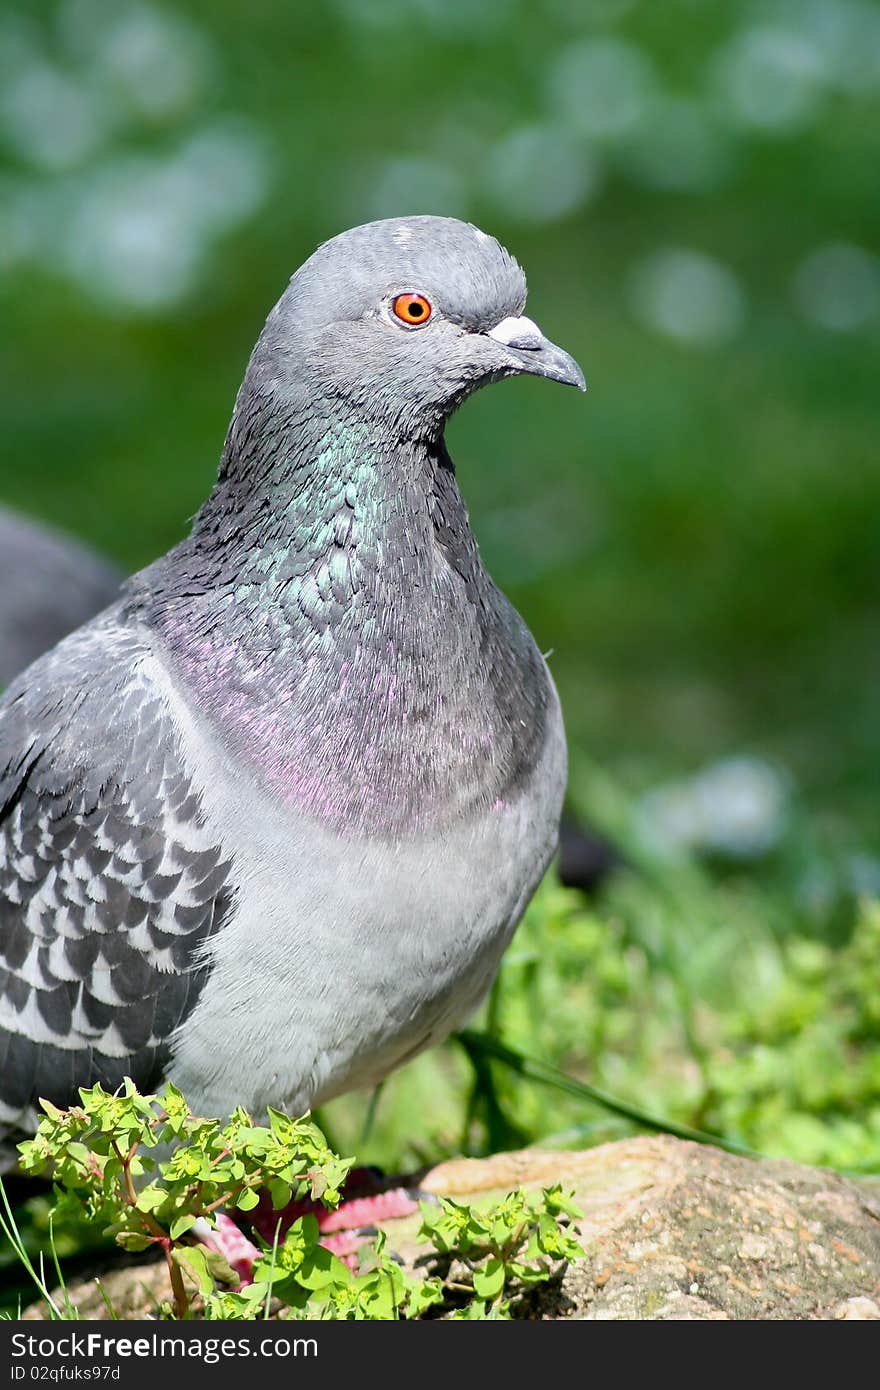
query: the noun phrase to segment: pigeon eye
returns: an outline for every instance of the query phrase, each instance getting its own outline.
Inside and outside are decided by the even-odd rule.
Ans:
[[[398,295],[394,300],[391,307],[396,317],[402,322],[410,326],[420,326],[428,322],[432,313],[432,306],[424,296],[414,293],[406,293]]]

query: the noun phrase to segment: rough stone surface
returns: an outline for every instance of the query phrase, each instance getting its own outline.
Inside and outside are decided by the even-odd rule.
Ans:
[[[790,1162],[737,1158],[716,1149],[656,1136],[625,1140],[580,1153],[521,1150],[484,1160],[460,1159],[441,1164],[417,1177],[423,1191],[479,1202],[518,1186],[537,1187],[559,1182],[575,1192],[585,1216],[579,1227],[586,1257],[568,1268],[560,1283],[543,1289],[527,1306],[525,1315],[547,1319],[622,1320],[880,1319],[880,1189]],[[101,1275],[104,1287],[121,1317],[149,1316],[169,1294],[162,1266],[137,1264]],[[387,1222],[389,1242],[408,1264],[420,1253],[415,1244],[416,1220]],[[106,1308],[93,1280],[76,1284],[70,1292],[84,1317],[106,1317]],[[46,1316],[38,1304],[24,1316]]]

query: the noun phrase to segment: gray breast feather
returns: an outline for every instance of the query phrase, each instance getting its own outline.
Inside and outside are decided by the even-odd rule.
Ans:
[[[69,638],[17,679],[0,701],[0,1126],[15,1126],[41,1095],[62,1104],[75,1099],[77,1087],[99,1081],[114,1088],[126,1073],[148,1087],[162,1070],[170,1035],[195,1004],[206,973],[199,951],[230,908],[230,866],[206,826],[193,776],[183,762],[173,721],[149,674],[150,648],[111,612]]]

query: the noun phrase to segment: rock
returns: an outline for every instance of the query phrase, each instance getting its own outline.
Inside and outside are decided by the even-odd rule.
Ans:
[[[618,1320],[880,1319],[880,1191],[825,1170],[805,1167],[785,1160],[753,1160],[664,1136],[632,1138],[581,1152],[551,1152],[534,1149],[442,1163],[417,1177],[423,1191],[478,1203],[518,1186],[537,1187],[559,1183],[572,1191],[585,1214],[579,1229],[586,1256],[568,1268],[560,1282],[539,1290],[528,1307],[528,1315],[548,1319]],[[122,1316],[147,1316],[168,1294],[163,1267],[139,1264],[101,1276],[107,1294]],[[415,1243],[416,1218],[386,1223],[390,1246],[409,1264],[421,1252]],[[84,1318],[106,1317],[106,1308],[92,1280],[68,1290]],[[46,1316],[38,1305],[24,1316]]]
[[[595,1319],[819,1319],[875,1317],[880,1286],[880,1193],[830,1172],[780,1160],[749,1160],[709,1147],[657,1136],[627,1140],[579,1153],[550,1153],[528,1150],[480,1161],[460,1160],[434,1168],[421,1182],[429,1191],[472,1198],[477,1191],[560,1182],[574,1189],[585,1216],[580,1229],[587,1258],[571,1267],[542,1316]]]
[[[880,1320],[880,1305],[872,1299],[861,1297],[854,1297],[846,1300],[835,1310],[835,1318],[839,1320]]]

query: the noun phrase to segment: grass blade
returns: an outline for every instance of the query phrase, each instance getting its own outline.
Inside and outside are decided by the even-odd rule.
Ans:
[[[652,1132],[667,1133],[684,1140],[712,1145],[742,1156],[757,1158],[766,1157],[741,1142],[724,1136],[693,1128],[656,1116],[573,1077],[549,1064],[527,1056],[490,1035],[469,1030],[465,1030],[455,1035],[474,1066],[478,1059],[492,1058],[524,1078],[598,1105],[608,1111]]]
[[[12,1247],[17,1257],[39,1291],[41,1296],[48,1306],[51,1320],[68,1320],[55,1302],[48,1289],[43,1274],[43,1262],[41,1254],[40,1260],[41,1272],[37,1273],[25,1246],[15,1219],[2,1178],[0,1178],[0,1199],[3,1209],[0,1213],[0,1228]]]

